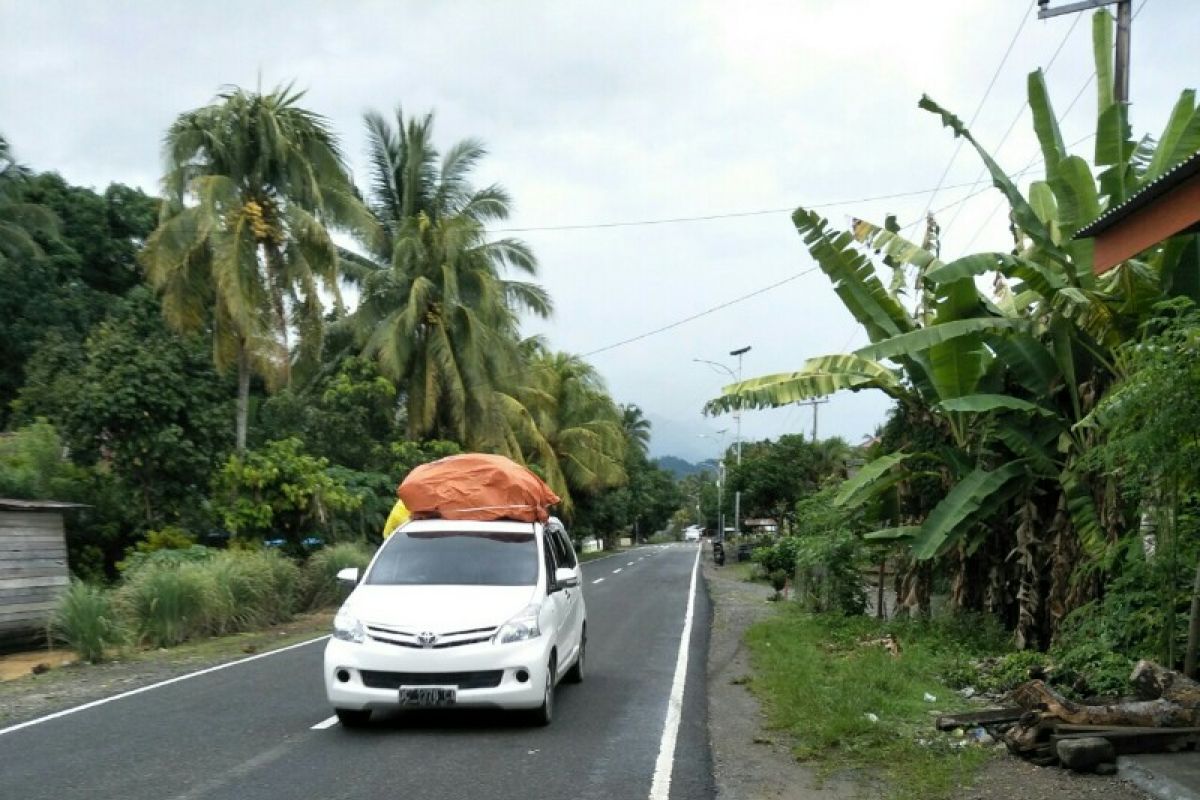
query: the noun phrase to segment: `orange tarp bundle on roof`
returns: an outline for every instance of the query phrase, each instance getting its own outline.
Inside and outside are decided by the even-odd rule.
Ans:
[[[399,486],[397,493],[415,519],[441,518],[455,520],[490,521],[494,520],[543,521],[548,520],[548,507],[559,502],[560,498],[532,471],[502,456],[482,454],[463,454],[444,458],[412,469]]]

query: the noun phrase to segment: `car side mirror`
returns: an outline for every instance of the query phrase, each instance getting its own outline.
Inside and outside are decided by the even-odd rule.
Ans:
[[[339,570],[336,575],[336,578],[339,583],[346,586],[353,587],[359,582],[359,576],[360,572],[358,568],[350,567]]]
[[[561,567],[555,571],[555,583],[561,588],[572,588],[579,586],[579,580],[573,569]]]

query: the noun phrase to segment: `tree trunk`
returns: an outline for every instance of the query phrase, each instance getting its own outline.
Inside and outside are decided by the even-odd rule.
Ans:
[[[244,452],[246,448],[248,421],[250,373],[249,357],[245,339],[239,336],[237,348],[238,384],[236,422],[236,446],[238,452]]]
[[[1193,592],[1190,610],[1188,635],[1184,663],[1184,674],[1190,678],[1196,678],[1197,651],[1200,646],[1200,564],[1198,562],[1194,581]]]

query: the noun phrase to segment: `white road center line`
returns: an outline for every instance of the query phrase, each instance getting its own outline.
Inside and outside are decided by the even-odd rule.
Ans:
[[[618,568],[614,570],[613,569],[613,574],[616,574],[621,572],[623,568]]]
[[[82,711],[189,679],[285,652],[327,639],[328,635],[318,637],[266,652],[246,657],[175,677],[108,697],[59,711],[48,715],[0,729],[0,736],[35,725]]]
[[[626,566],[632,566],[635,562],[633,561],[629,561]]]
[[[338,723],[338,717],[335,715],[326,719],[311,726],[311,730],[323,730],[332,727]]]
[[[597,584],[604,581],[606,579],[602,577],[592,581],[593,584]]]
[[[693,620],[699,557],[698,549],[692,573],[676,665],[663,732],[648,800],[669,800],[675,748],[681,719],[689,652],[689,646]]]

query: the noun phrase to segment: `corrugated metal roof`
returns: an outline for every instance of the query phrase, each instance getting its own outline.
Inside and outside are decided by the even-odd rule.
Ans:
[[[50,500],[31,500],[0,498],[0,510],[21,511],[41,511],[64,510],[90,507],[88,505],[70,502]]]
[[[1073,239],[1093,237],[1107,230],[1138,210],[1148,205],[1190,178],[1200,173],[1200,150],[1163,174],[1120,204],[1106,211],[1097,218],[1074,234]]]

